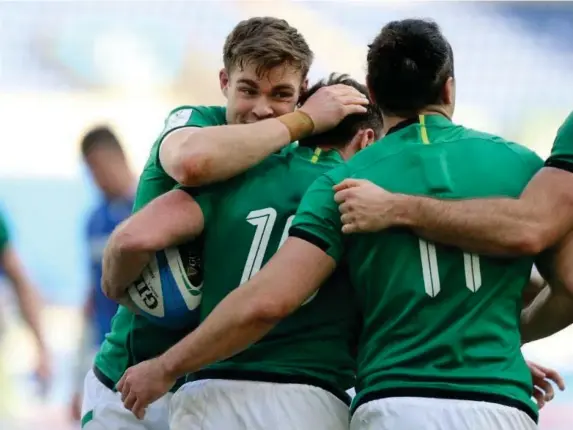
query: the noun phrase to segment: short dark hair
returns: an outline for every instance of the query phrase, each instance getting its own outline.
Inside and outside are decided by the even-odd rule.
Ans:
[[[109,127],[105,126],[97,126],[88,131],[83,137],[80,143],[82,155],[85,159],[94,148],[105,147],[116,150],[123,154],[123,149],[117,137]]]
[[[307,74],[313,60],[313,54],[302,34],[285,20],[272,17],[255,17],[239,22],[227,37],[223,49],[223,57],[224,65],[229,74],[234,67],[242,69],[247,65],[255,65],[257,75],[261,76],[270,69],[284,64],[288,64],[300,70],[304,79]]]
[[[334,128],[318,135],[313,135],[300,140],[298,145],[315,147],[321,145],[328,145],[340,147],[349,143],[359,130],[369,128],[373,129],[376,135],[376,140],[381,137],[383,125],[382,116],[378,107],[371,102],[367,107],[367,112],[363,114],[351,114],[346,117]],[[302,95],[299,103],[302,105],[305,101],[322,87],[340,84],[348,85],[356,89],[368,98],[368,91],[366,86],[353,79],[347,74],[342,74],[332,73],[328,78],[320,81],[315,84]]]
[[[448,78],[454,76],[454,62],[452,48],[435,22],[429,20],[408,19],[400,21],[393,21],[384,26],[379,34],[369,46],[367,57],[367,82],[375,102],[385,114],[406,117],[413,117],[426,106],[441,103],[442,89]]]

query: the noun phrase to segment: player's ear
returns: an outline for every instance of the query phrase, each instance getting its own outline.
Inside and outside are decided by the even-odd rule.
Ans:
[[[221,69],[219,73],[220,87],[222,92],[225,97],[226,99],[228,95],[229,78],[229,75],[226,69],[224,68],[222,69]]]
[[[442,99],[445,105],[454,105],[455,101],[455,81],[453,77],[449,77],[445,83],[442,92]]]
[[[369,128],[362,131],[362,138],[360,144],[360,148],[361,150],[370,145],[376,140],[376,135],[373,129]]]

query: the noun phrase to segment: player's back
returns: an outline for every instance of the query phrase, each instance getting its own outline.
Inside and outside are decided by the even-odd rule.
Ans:
[[[219,186],[215,186],[212,192],[198,198],[206,217],[204,240],[204,284],[200,317],[204,319],[227,294],[252,277],[278,249],[287,237],[289,228],[300,201],[306,190],[319,175],[340,164],[342,160],[336,151],[323,152],[299,146],[270,157],[259,165],[240,176]],[[296,383],[319,386],[328,390],[340,397],[345,397],[344,391],[354,385],[355,363],[353,352],[357,321],[352,293],[346,274],[340,269],[320,291],[297,311],[283,321],[263,339],[245,351],[198,374],[198,378],[242,379]]]
[[[356,407],[371,398],[397,395],[452,398],[487,401],[518,407],[534,417],[537,411],[530,399],[532,387],[530,375],[520,351],[519,319],[522,292],[530,273],[533,258],[497,259],[465,253],[459,249],[426,242],[406,229],[391,229],[379,233],[350,236],[346,248],[351,277],[365,320],[359,351]],[[336,183],[345,177],[365,178],[393,192],[426,195],[449,199],[495,196],[517,197],[533,175],[542,165],[542,161],[529,150],[496,137],[455,125],[445,118],[436,115],[420,118],[421,124],[410,122],[392,131],[383,139],[328,175]]]

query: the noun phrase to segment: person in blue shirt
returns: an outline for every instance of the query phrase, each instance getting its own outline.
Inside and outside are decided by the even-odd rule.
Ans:
[[[81,140],[81,154],[101,195],[100,201],[89,216],[86,229],[89,254],[89,294],[84,309],[85,321],[77,368],[75,392],[72,401],[72,417],[79,421],[81,413],[81,395],[84,376],[92,364],[93,357],[111,327],[111,321],[116,312],[118,304],[103,295],[100,285],[102,272],[102,256],[108,237],[119,223],[131,215],[136,184],[136,178],[129,165],[119,140],[110,128],[104,126],[91,129]]]

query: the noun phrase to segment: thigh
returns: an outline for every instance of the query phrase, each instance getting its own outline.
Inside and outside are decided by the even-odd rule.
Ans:
[[[216,430],[220,429],[239,430],[277,429],[284,430],[348,430],[349,410],[347,405],[330,393],[317,387],[295,384],[279,384],[263,382],[219,380],[204,380],[186,384],[176,393],[172,401],[170,422],[172,430]]]
[[[169,402],[172,394],[168,394],[152,404],[148,407],[144,420],[139,420],[128,410],[123,405],[120,394],[111,390],[102,384],[95,376],[91,370],[87,375],[84,384],[84,391],[82,405],[82,428],[86,430],[169,430],[168,420]]]

